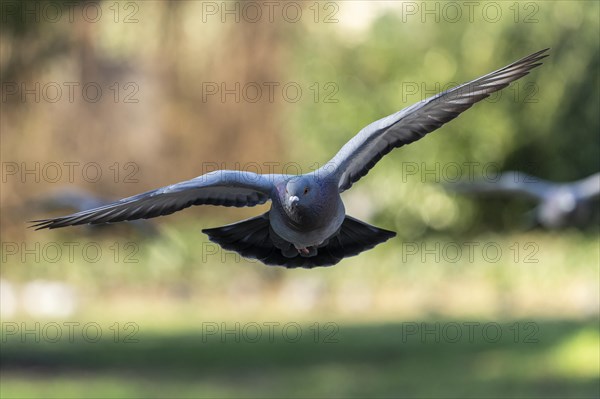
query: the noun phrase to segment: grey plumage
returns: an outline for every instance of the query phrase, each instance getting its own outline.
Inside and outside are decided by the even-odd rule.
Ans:
[[[339,174],[340,188],[343,192],[368,172],[376,163],[381,158],[392,150],[420,139],[429,133],[455,118],[474,104],[486,98],[491,94],[502,89],[512,82],[526,75],[533,68],[540,65],[539,61],[547,56],[546,49],[530,55],[505,67],[474,80],[438,94],[370,124],[364,128],[341,149],[324,169],[334,169]]]
[[[533,211],[533,223],[548,229],[558,229],[570,226],[581,226],[589,222],[593,209],[593,201],[600,198],[600,172],[577,181],[564,183],[557,183],[545,180],[518,171],[509,171],[504,173],[496,180],[481,180],[473,182],[462,182],[446,185],[448,189],[461,193],[489,196],[504,197],[520,197],[539,203]]]
[[[71,225],[108,223],[167,215],[193,205],[252,206],[272,200],[271,210],[264,215],[228,226],[205,230],[210,239],[245,256],[256,258],[268,264],[307,268],[335,264],[345,257],[355,255],[393,237],[395,233],[373,227],[346,215],[340,193],[348,189],[374,166],[376,162],[393,149],[414,142],[453,119],[476,103],[525,75],[545,57],[547,49],[535,53],[487,75],[429,98],[373,123],[364,128],[353,138],[326,164],[315,172],[299,176],[285,175],[266,175],[237,171],[217,171],[186,181],[131,197],[94,209],[62,217],[36,221],[36,229],[65,227]]]
[[[81,212],[102,207],[113,203],[114,202],[95,195],[88,191],[78,188],[66,187],[62,187],[43,195],[28,203],[28,208],[36,208],[42,211],[51,212]],[[157,234],[157,230],[149,220],[132,220],[131,227],[137,232],[149,236]],[[87,227],[96,228],[102,225],[90,225]]]

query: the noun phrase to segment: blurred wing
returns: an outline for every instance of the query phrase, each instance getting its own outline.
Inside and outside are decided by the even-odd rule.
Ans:
[[[600,197],[600,172],[590,176],[573,184],[576,192],[577,197],[581,199],[594,199]]]
[[[513,196],[518,196],[540,201],[555,188],[554,184],[522,172],[509,171],[502,174],[498,180],[480,180],[473,182],[460,182],[446,185],[445,187],[455,192],[480,195],[508,197]]]
[[[107,204],[110,202],[95,196],[91,193],[81,189],[75,188],[61,188],[30,202],[29,205],[47,211],[78,212],[102,206]]]
[[[194,205],[216,205],[242,207],[266,203],[270,196],[272,186],[271,175],[260,175],[249,172],[220,170],[203,175],[196,178],[123,199],[107,205],[63,217],[34,221],[36,230],[46,228],[50,229],[74,225],[108,223],[168,215]]]
[[[540,60],[547,56],[546,49],[530,55],[503,68],[472,81],[431,97],[377,121],[365,127],[341,149],[331,161],[322,168],[326,174],[331,167],[339,180],[340,193],[348,188],[363,176],[385,155],[393,149],[416,141],[450,121],[469,108],[475,103],[486,98],[491,94],[505,87],[514,81],[526,75],[533,68],[541,64]]]

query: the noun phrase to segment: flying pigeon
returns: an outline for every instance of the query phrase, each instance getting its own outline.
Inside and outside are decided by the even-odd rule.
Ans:
[[[395,236],[394,232],[374,227],[347,215],[340,195],[366,174],[385,155],[395,148],[414,142],[452,120],[473,105],[525,75],[532,69],[540,65],[540,60],[547,56],[546,49],[530,55],[496,71],[431,97],[368,125],[347,143],[331,160],[316,171],[304,175],[259,174],[245,171],[219,170],[189,180],[123,199],[104,206],[62,217],[33,221],[33,227],[50,229],[75,225],[109,223],[168,215],[194,205],[214,205],[243,207],[272,202],[270,210],[262,215],[230,225],[202,230],[211,240],[227,250],[235,251],[244,257],[257,259],[268,265],[309,268],[334,265],[346,257],[357,255]]]
[[[533,219],[534,225],[538,225],[550,230],[564,228],[570,226],[581,226],[589,222],[592,214],[593,200],[600,198],[600,172],[575,182],[559,183],[547,181],[518,171],[509,171],[504,173],[495,181],[483,180],[470,183],[460,182],[445,186],[451,190],[462,193],[490,196],[515,197],[522,197],[539,203],[533,211]]]

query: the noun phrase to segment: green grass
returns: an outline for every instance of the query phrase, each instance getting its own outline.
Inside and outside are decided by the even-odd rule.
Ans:
[[[309,325],[302,325],[303,336],[297,343],[282,337],[276,329],[272,343],[265,334],[257,343],[242,339],[236,343],[233,335],[226,337],[224,343],[218,334],[205,337],[200,329],[170,333],[148,332],[137,336],[139,343],[114,343],[109,336],[97,343],[59,341],[55,343],[23,342],[13,337],[3,344],[1,393],[3,398],[50,397],[277,397],[285,396],[302,397],[483,397],[597,397],[600,392],[598,359],[600,332],[597,322],[591,321],[537,321],[537,333],[527,338],[522,332],[525,321],[520,321],[521,335],[515,340],[512,321],[500,324],[501,337],[496,343],[477,329],[471,340],[465,330],[455,343],[448,342],[440,330],[438,343],[435,335],[407,334],[407,325],[400,324],[339,325],[339,331],[331,337],[333,342],[323,344],[323,334],[316,339]],[[441,326],[454,321],[440,321]]]
[[[72,263],[22,262],[14,255],[2,267],[2,278],[13,283],[17,293],[33,278],[68,282],[78,291],[79,307],[69,320],[100,323],[103,331],[102,341],[88,344],[79,337],[71,343],[64,338],[55,343],[2,335],[0,396],[4,398],[155,397],[284,397],[551,398],[597,398],[600,394],[598,303],[598,235],[569,230],[559,233],[534,232],[511,234],[490,234],[458,240],[433,236],[412,242],[423,249],[475,241],[481,246],[491,241],[504,251],[498,262],[489,262],[477,251],[473,260],[463,257],[459,262],[420,253],[407,256],[406,240],[398,239],[332,267],[313,270],[287,270],[244,261],[218,251],[207,256],[206,239],[192,222],[165,228],[160,238],[139,241],[138,263],[116,262],[108,255],[95,264],[77,259]],[[262,324],[267,321],[300,323],[303,334],[299,342],[289,342],[279,333],[271,343],[264,336],[257,342],[212,336],[203,339],[202,322]],[[500,323],[502,336],[497,342],[486,340],[479,329],[471,341],[464,326],[458,342],[429,335],[422,343],[420,334],[406,335],[410,326],[421,328],[421,320],[446,326],[453,322]],[[114,342],[110,326],[118,321],[122,330],[126,321],[138,324],[137,343]],[[66,322],[27,315],[21,310],[3,323]],[[334,342],[324,343],[327,321],[339,326]],[[525,261],[528,243],[536,244],[535,262]],[[59,242],[74,240],[66,231],[47,238]],[[83,242],[97,239],[106,250],[116,239],[83,238]],[[316,343],[311,325],[317,321],[322,326]],[[513,323],[519,323],[517,342]],[[535,330],[526,328],[534,321]]]

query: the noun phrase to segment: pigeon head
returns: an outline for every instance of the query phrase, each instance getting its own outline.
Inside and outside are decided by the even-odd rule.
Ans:
[[[292,178],[285,183],[285,188],[280,191],[280,200],[285,212],[294,224],[304,227],[313,227],[328,219],[328,217],[337,202],[335,196],[339,196],[335,185],[328,184],[312,175],[303,175]]]
[[[285,207],[291,210],[309,207],[314,200],[319,194],[319,186],[315,180],[310,178],[307,176],[300,176],[291,179],[287,182],[285,187],[284,202]]]

